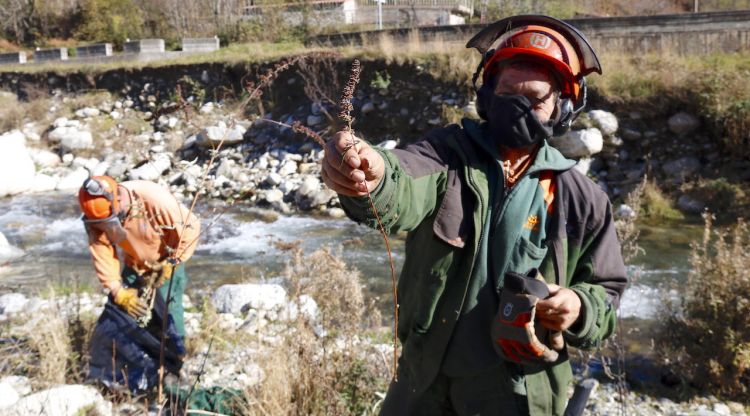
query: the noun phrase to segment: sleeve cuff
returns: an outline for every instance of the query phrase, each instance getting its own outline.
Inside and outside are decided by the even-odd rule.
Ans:
[[[575,324],[563,332],[566,341],[577,348],[588,348],[592,346],[586,344],[597,326],[597,318],[598,312],[594,302],[590,298],[588,293],[580,288],[576,287],[569,287],[574,291],[581,301],[581,309],[579,319]]]

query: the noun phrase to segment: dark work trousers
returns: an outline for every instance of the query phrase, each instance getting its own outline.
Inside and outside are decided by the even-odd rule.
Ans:
[[[463,416],[474,415],[510,416],[519,415],[528,415],[528,405],[526,396],[512,393],[509,388],[504,388],[508,383],[506,371],[501,371],[499,366],[472,377],[449,377],[443,374],[439,374],[429,387],[422,394],[416,394],[416,390],[411,387],[405,371],[399,370],[398,382],[392,382],[389,388],[380,412],[381,416],[424,416],[457,415]]]

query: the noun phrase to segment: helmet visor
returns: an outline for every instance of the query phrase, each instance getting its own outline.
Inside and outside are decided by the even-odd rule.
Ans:
[[[126,236],[126,232],[122,225],[118,216],[117,215],[113,215],[104,219],[93,219],[91,220],[84,217],[82,219],[87,230],[88,231],[94,230],[105,234],[112,245],[116,245],[125,240]]]
[[[103,196],[112,202],[113,196],[111,192],[105,189],[105,188],[100,181],[93,178],[88,178],[83,182],[83,187],[89,195],[94,196]]]

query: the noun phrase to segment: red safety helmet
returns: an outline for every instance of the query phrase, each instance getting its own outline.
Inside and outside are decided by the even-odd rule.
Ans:
[[[95,176],[85,180],[78,194],[78,198],[80,207],[85,219],[92,220],[100,220],[115,216],[119,212],[118,189],[117,183],[111,176]]]

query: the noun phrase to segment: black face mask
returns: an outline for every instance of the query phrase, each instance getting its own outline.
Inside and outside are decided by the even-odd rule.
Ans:
[[[540,143],[545,139],[552,136],[553,131],[552,122],[541,123],[532,110],[530,100],[522,95],[502,95],[492,94],[488,107],[487,116],[490,134],[496,143],[510,148],[521,148]]]

